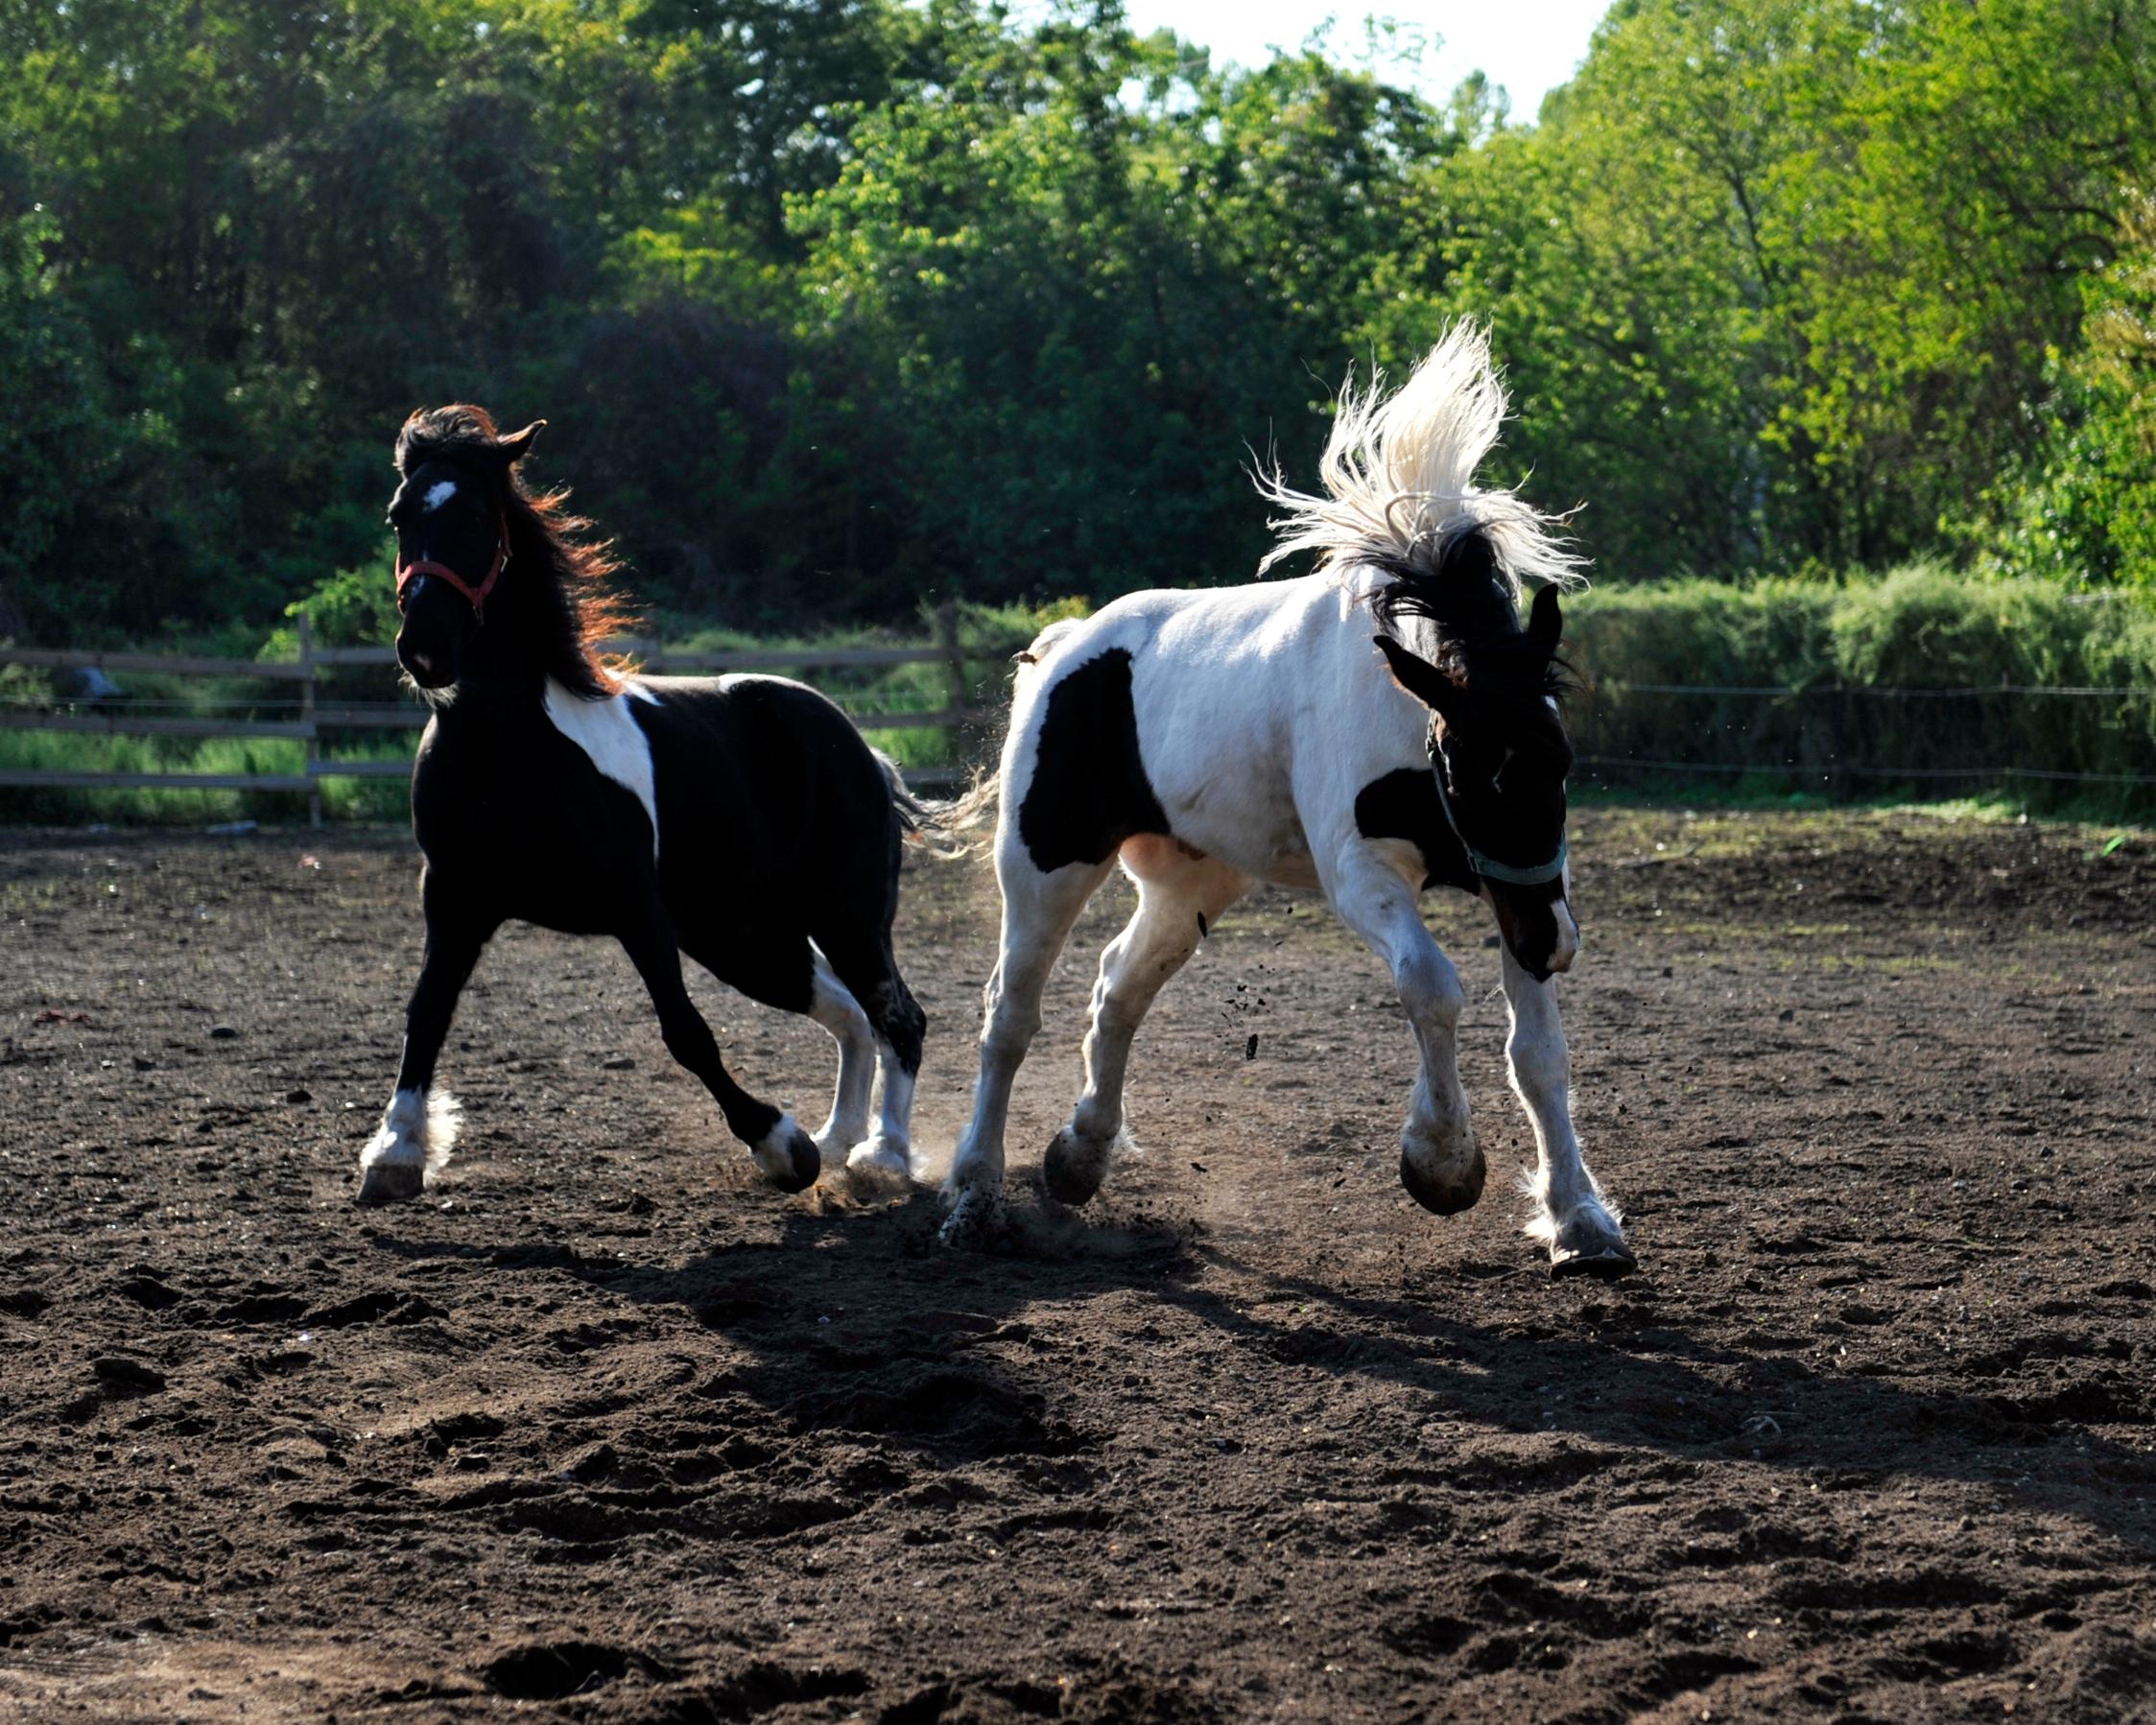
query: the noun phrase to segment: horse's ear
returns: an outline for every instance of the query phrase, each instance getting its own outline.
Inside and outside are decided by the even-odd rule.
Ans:
[[[1457,684],[1437,667],[1425,660],[1390,636],[1380,634],[1373,639],[1386,659],[1394,678],[1422,703],[1450,720],[1457,707],[1460,690]]]
[[[528,454],[538,434],[547,424],[546,420],[540,419],[533,422],[521,430],[497,438],[495,448],[496,454],[508,464],[514,465]]]
[[[1557,586],[1552,582],[1543,585],[1538,589],[1531,603],[1528,631],[1531,639],[1553,655],[1561,640],[1562,623]]]

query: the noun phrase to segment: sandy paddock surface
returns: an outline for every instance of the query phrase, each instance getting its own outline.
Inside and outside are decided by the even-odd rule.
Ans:
[[[355,1211],[352,1160],[386,1098],[419,940],[409,841],[397,835],[0,836],[0,1713],[28,1717],[690,1720],[2156,1717],[2156,1028],[2151,846],[2073,829],[1954,824],[1920,815],[1724,816],[1602,811],[1575,822],[1584,956],[1565,986],[1581,1126],[1593,1164],[1626,1207],[1643,1274],[1623,1285],[1552,1284],[1518,1229],[1528,1133],[1502,1080],[1503,1005],[1477,906],[1430,904],[1470,986],[1462,1065],[1496,1176],[1477,1212],[1443,1221],[1414,1208],[1393,1174],[1412,1047],[1383,973],[1315,902],[1268,893],[1233,913],[1154,1012],[1134,1059],[1130,1116],[1146,1148],[1075,1218],[1027,1199],[1008,1253],[939,1249],[933,1194],[879,1204],[829,1185],[793,1199],[760,1187],[698,1086],[670,1066],[628,964],[612,946],[516,929],[498,940],[466,999],[443,1069],[469,1112],[452,1176],[419,1207]],[[934,1173],[962,1119],[994,902],[979,866],[921,861],[910,871],[900,954],[933,1021],[919,1145]],[[1013,1175],[1024,1185],[1069,1103],[1092,960],[1130,902],[1120,886],[1081,925],[1013,1110]],[[832,1067],[827,1040],[703,981],[696,989],[744,1079],[819,1119]]]

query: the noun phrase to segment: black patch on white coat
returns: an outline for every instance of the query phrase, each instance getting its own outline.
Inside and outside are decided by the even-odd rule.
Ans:
[[[1142,834],[1170,835],[1167,817],[1149,783],[1140,755],[1132,686],[1132,660],[1128,650],[1111,648],[1064,674],[1049,694],[1032,775],[1018,815],[1018,831],[1035,866],[1046,873],[1078,862],[1097,866],[1129,839]]]
[[[1423,857],[1426,873],[1423,889],[1442,884],[1478,896],[1481,889],[1460,842],[1447,821],[1438,800],[1431,768],[1401,768],[1392,771],[1365,786],[1355,799],[1357,828],[1363,838],[1402,839],[1413,844]]]

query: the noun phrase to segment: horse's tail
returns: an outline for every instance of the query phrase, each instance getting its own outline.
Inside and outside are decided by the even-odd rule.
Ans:
[[[902,832],[910,839],[916,839],[932,821],[930,805],[915,796],[906,785],[899,765],[883,750],[871,748],[870,752],[884,775],[891,803]]]
[[[919,797],[906,786],[898,764],[880,750],[871,750],[885,774],[891,801],[905,842],[925,846],[943,860],[956,860],[968,855],[973,847],[964,836],[993,815],[998,801],[998,779],[993,772],[978,772],[968,790],[956,799],[941,801]]]
[[[1440,573],[1451,546],[1479,531],[1489,540],[1499,568],[1515,593],[1529,579],[1568,587],[1583,584],[1582,559],[1568,549],[1562,533],[1569,517],[1545,515],[1510,489],[1478,489],[1473,473],[1497,440],[1506,408],[1506,394],[1492,364],[1487,330],[1468,319],[1454,325],[1395,392],[1386,395],[1382,371],[1359,393],[1351,379],[1343,388],[1320,464],[1323,496],[1289,487],[1277,465],[1252,474],[1261,496],[1283,511],[1271,523],[1280,540],[1260,564],[1261,571],[1300,551],[1316,551],[1320,567],[1340,574],[1362,562],[1432,576]]]
[[[1000,807],[1000,775],[994,769],[977,769],[968,788],[956,798],[934,806],[933,816],[937,832],[949,839],[977,831],[993,820]]]

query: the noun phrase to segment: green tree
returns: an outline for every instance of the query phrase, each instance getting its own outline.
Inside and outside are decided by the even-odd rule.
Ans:
[[[852,157],[830,189],[795,206],[809,248],[803,313],[811,339],[843,347],[900,432],[896,459],[927,539],[928,568],[960,571],[982,597],[1078,590],[1103,597],[1140,585],[1245,579],[1264,544],[1263,524],[1241,464],[1276,437],[1314,448],[1322,433],[1312,399],[1343,371],[1370,279],[1369,256],[1396,230],[1409,161],[1452,135],[1411,96],[1309,54],[1281,59],[1254,74],[1223,78],[1167,35],[1138,40],[1111,8],[1020,35],[965,14],[936,13],[949,59],[945,72],[856,120]]]
[[[2084,344],[2078,354],[2051,356],[2056,389],[2044,416],[2048,436],[2040,455],[1995,494],[2004,515],[1994,544],[1994,558],[2010,573],[2035,573],[2073,583],[2118,581],[2156,593],[2156,199],[2142,193],[2128,201],[2119,253],[2105,270],[2085,283]]]

